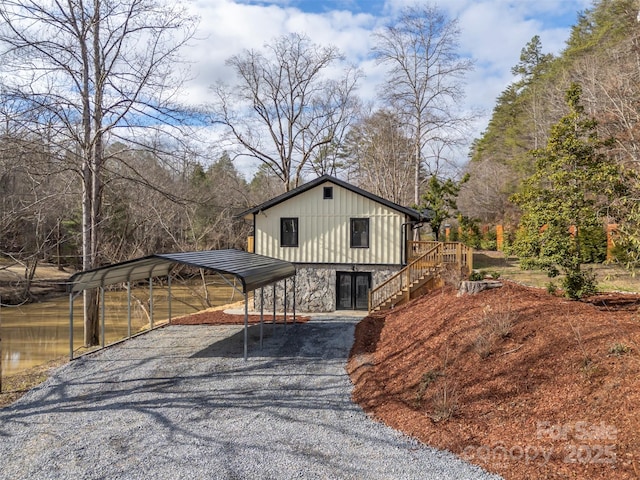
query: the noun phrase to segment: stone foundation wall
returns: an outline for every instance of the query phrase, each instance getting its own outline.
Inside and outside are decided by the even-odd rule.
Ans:
[[[336,271],[342,271],[371,272],[372,288],[383,282],[393,274],[400,270],[400,267],[384,266],[355,266],[347,264],[345,265],[297,265],[297,272],[295,280],[296,312],[332,312],[336,310]],[[285,294],[284,281],[276,283],[276,308],[280,313],[283,309]],[[273,312],[273,286],[266,286],[264,290],[264,312]],[[286,280],[286,290],[287,312],[293,312],[293,289],[294,281],[292,277]],[[257,312],[260,308],[260,289],[254,292],[254,307]]]

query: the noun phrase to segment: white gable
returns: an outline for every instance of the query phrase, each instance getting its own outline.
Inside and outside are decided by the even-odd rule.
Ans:
[[[406,220],[404,214],[372,199],[333,183],[327,181],[255,214],[255,252],[264,255],[296,263],[324,263],[398,265],[402,263],[403,224]],[[369,248],[351,248],[350,243],[350,218],[369,218]],[[280,218],[298,218],[298,247],[281,246],[280,231]],[[332,187],[332,198],[325,199],[325,187]]]

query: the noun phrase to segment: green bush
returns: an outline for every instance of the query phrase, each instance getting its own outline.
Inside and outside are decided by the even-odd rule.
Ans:
[[[469,280],[472,281],[480,281],[484,279],[485,277],[484,273],[481,271],[479,271],[473,270],[469,276]]]
[[[460,227],[459,241],[472,248],[477,249],[481,248],[482,235],[477,221],[468,217],[460,215],[458,219]]]
[[[565,296],[572,299],[578,299],[595,294],[597,291],[596,275],[590,270],[582,270],[580,271],[567,271],[566,275],[562,281],[562,286],[565,291]]]

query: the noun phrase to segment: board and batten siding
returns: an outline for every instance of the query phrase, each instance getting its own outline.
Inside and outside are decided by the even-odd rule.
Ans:
[[[255,215],[255,253],[295,263],[398,265],[402,263],[402,250],[404,214],[356,193],[334,184],[326,182]],[[369,248],[350,248],[350,218],[369,218]],[[280,218],[293,217],[298,218],[298,247],[280,247]],[[333,187],[333,199],[323,199],[323,189],[327,186]]]

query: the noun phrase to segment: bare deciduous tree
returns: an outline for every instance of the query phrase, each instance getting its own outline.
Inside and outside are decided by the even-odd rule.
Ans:
[[[412,203],[411,189],[412,185],[412,168],[413,146],[411,139],[407,137],[401,121],[393,112],[384,110],[375,112],[364,118],[353,126],[347,136],[346,148],[347,164],[350,179],[354,180],[361,187],[398,204],[407,206]]]
[[[297,186],[305,168],[310,167],[311,160],[322,154],[321,149],[334,145],[342,135],[352,116],[355,104],[354,91],[360,75],[359,71],[348,66],[340,78],[329,78],[327,72],[343,58],[335,46],[323,47],[311,43],[308,37],[295,33],[277,38],[262,51],[245,51],[228,59],[227,64],[233,69],[240,82],[236,85],[216,84],[213,89],[215,95],[213,121],[226,127],[234,144],[240,147],[240,154],[257,160],[268,167],[281,181],[286,191]]]
[[[491,222],[500,223],[513,221],[515,215],[514,208],[509,201],[509,196],[515,192],[519,178],[515,172],[508,166],[489,159],[481,161],[470,162],[467,166],[466,171],[469,175],[469,181],[462,185],[458,196],[457,205],[463,215],[485,222]]]
[[[413,140],[413,191],[415,205],[420,202],[420,187],[426,177],[423,170],[429,167],[425,147],[430,142],[436,140],[442,143],[453,142],[457,136],[455,131],[467,123],[467,118],[457,110],[457,105],[463,97],[463,76],[472,69],[472,62],[461,57],[457,49],[459,33],[457,21],[448,19],[444,12],[433,5],[405,7],[398,19],[375,34],[376,43],[373,52],[378,62],[389,66],[389,73],[382,91],[388,102],[404,114],[406,123],[410,127]]]
[[[129,138],[133,128],[178,121],[170,103],[180,82],[173,73],[179,60],[178,51],[193,35],[195,23],[179,5],[162,0],[70,0],[66,2],[51,0],[4,0],[0,9],[0,36],[1,62],[10,95],[19,100],[17,107],[24,111],[40,110],[58,127],[54,140],[67,148],[66,156],[74,160],[74,168],[82,181],[82,252],[84,269],[95,268],[100,248],[100,232],[105,165],[108,159],[105,155],[105,145],[111,138]],[[98,344],[97,295],[91,290],[85,296],[85,345]],[[37,117],[31,128],[36,131],[40,126]]]

